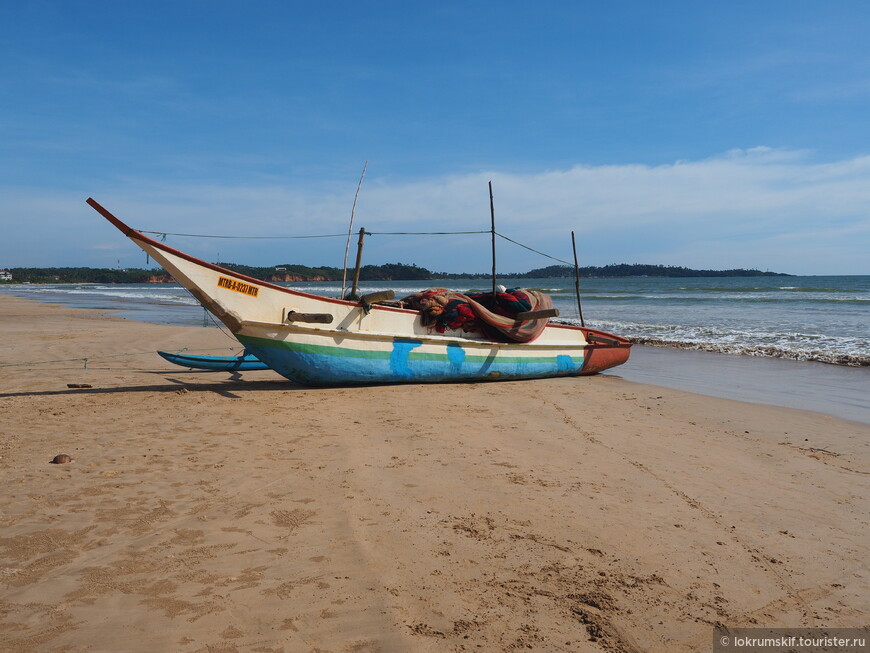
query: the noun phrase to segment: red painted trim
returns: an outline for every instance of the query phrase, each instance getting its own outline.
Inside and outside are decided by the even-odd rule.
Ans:
[[[138,233],[116,217],[98,203],[92,198],[87,198],[87,203],[105,218],[109,221],[125,235],[129,237],[133,233]],[[156,245],[156,241],[151,241],[155,243]]]

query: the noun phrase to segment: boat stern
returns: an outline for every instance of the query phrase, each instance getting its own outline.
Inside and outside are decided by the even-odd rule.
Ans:
[[[581,375],[592,375],[623,364],[629,359],[632,344],[630,340],[622,337],[596,330],[582,328],[588,344],[585,354],[585,360]]]

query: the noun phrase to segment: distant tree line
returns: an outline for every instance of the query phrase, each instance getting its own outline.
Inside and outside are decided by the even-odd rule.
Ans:
[[[9,268],[12,278],[11,283],[100,283],[104,284],[127,283],[143,283],[168,275],[163,269],[121,269],[78,267],[67,267],[65,268]]]
[[[12,278],[11,282],[0,283],[138,283],[172,281],[163,269],[116,269],[77,267],[73,268],[9,268]],[[579,268],[582,277],[726,277],[791,276],[786,274],[749,269],[713,270],[699,270],[676,266],[633,264],[614,264],[601,267],[589,266]],[[360,271],[360,280],[365,281],[395,281],[446,279],[489,278],[489,273],[438,273],[412,264],[392,263],[380,265],[364,265]],[[259,267],[222,262],[223,267],[257,279],[269,280],[287,274],[303,280],[318,280],[341,281],[343,270],[333,267],[311,267],[295,264]],[[520,273],[498,273],[498,277],[506,279],[541,278],[570,278],[574,276],[574,268],[566,265],[553,265]]]
[[[734,269],[724,270],[694,269],[677,266],[651,265],[641,264],[612,264],[603,267],[589,266],[579,268],[580,275],[584,277],[609,277],[613,278],[626,277],[746,277],[769,276],[791,276],[786,274],[752,269]],[[574,267],[565,265],[554,265],[532,270],[519,276],[526,278],[561,278],[574,276]]]

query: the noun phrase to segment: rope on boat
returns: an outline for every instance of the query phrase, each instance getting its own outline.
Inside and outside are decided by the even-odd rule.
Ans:
[[[230,340],[235,341],[235,337],[225,329],[224,325],[216,320],[214,315],[203,305],[199,301],[188,288],[182,286],[187,293],[203,308],[204,316],[211,320],[212,324],[220,330],[222,334],[229,338]],[[204,318],[203,327],[207,326]]]
[[[214,316],[210,311],[203,306],[204,311],[206,316],[213,322],[214,326],[220,330],[223,335],[234,341],[236,340],[234,336],[226,330],[224,325],[216,320]]]
[[[477,234],[487,234],[492,232],[489,230],[480,230],[478,231],[464,231],[442,232],[370,232],[366,232],[367,235],[454,235]]]
[[[153,234],[161,236],[161,241],[165,242],[166,236],[177,236],[201,238],[232,239],[264,239],[268,240],[281,239],[303,239],[318,238],[345,237],[346,234],[305,235],[295,236],[244,236],[222,235],[195,234],[166,232],[160,231],[153,231],[137,229],[138,233],[149,234]]]
[[[547,258],[569,265],[573,266],[573,264],[568,261],[546,254],[516,241],[500,233],[496,232],[496,235],[510,242]]]
[[[347,237],[347,234],[290,235],[278,236],[249,236],[179,233],[146,230],[138,229],[139,233],[157,235],[161,237],[161,241],[165,242],[167,236],[175,236],[199,238],[232,239],[264,240],[277,239],[302,239]],[[366,230],[364,235],[411,236],[489,234],[491,230],[450,231],[422,232],[371,232]],[[571,262],[547,254],[523,244],[496,231],[497,236],[512,243],[545,257],[572,266]]]
[[[137,229],[137,233],[150,234],[161,236],[161,242],[165,242],[166,236],[174,236],[200,238],[229,239],[263,239],[267,240],[282,239],[302,239],[346,237],[346,234],[301,235],[293,236],[288,235],[278,236],[245,236],[178,233]],[[418,232],[371,232],[366,230],[366,235],[455,235],[484,234],[491,233],[490,230],[460,231]]]
[[[346,234],[332,234],[285,236],[242,236],[178,233],[143,230],[136,230],[142,233],[159,235],[164,243],[167,236],[176,236],[202,238],[231,239],[301,239],[346,237]],[[366,230],[364,235],[407,236],[452,235],[487,234],[492,230],[455,231],[419,232],[371,232]],[[574,265],[569,261],[555,257],[523,244],[496,231],[496,236],[549,259],[568,265]]]
[[[176,236],[200,238],[231,239],[264,239],[268,240],[279,239],[302,239],[321,238],[346,237],[346,234],[297,235],[293,236],[288,235],[282,236],[245,236],[178,233],[137,229],[138,233],[160,235],[163,243],[167,236]],[[491,233],[490,230],[470,231],[450,231],[428,232],[371,232],[366,230],[366,235],[459,235]]]

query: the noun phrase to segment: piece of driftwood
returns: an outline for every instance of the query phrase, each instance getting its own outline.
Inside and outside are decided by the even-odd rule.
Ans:
[[[385,290],[369,293],[360,297],[359,303],[367,315],[370,312],[372,304],[384,301],[388,301],[395,298],[395,291],[391,290]]]
[[[377,291],[361,296],[359,300],[361,304],[373,304],[378,302],[391,300],[395,298],[395,290],[383,290],[381,291]]]

